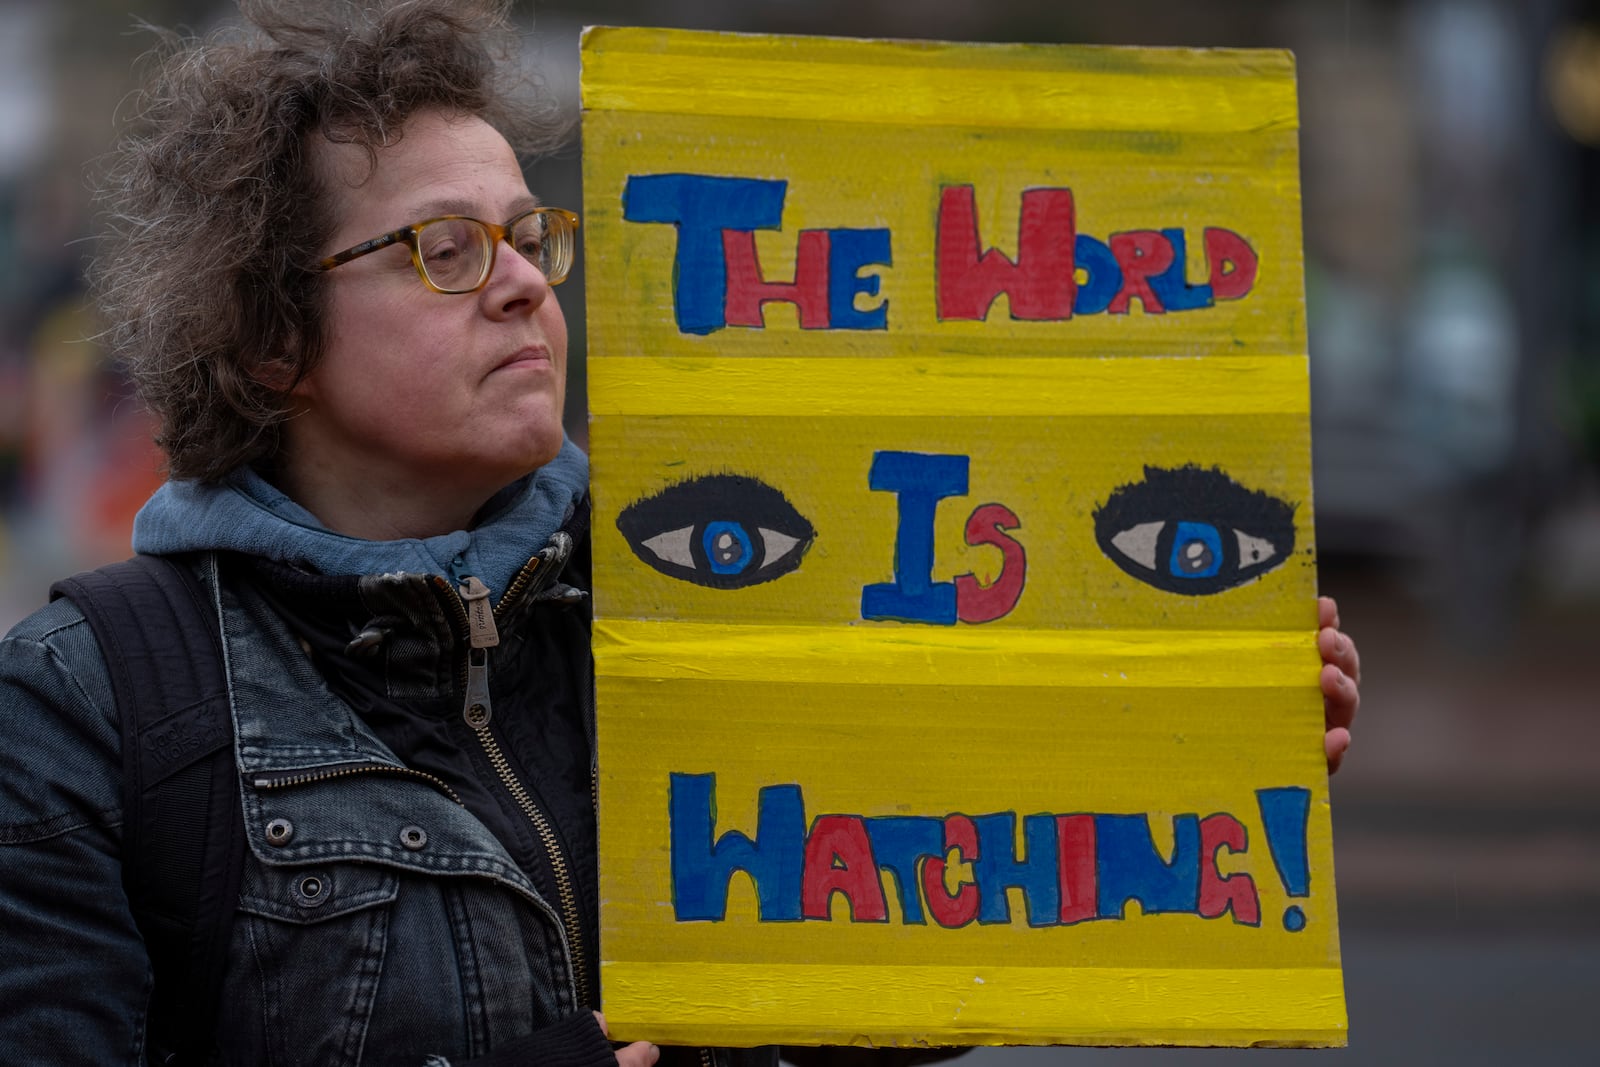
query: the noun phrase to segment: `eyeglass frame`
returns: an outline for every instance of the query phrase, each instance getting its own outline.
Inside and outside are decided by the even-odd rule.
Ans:
[[[434,217],[414,223],[357,244],[320,260],[317,265],[322,273],[398,242],[404,243],[409,250],[414,269],[427,288],[442,295],[463,295],[480,291],[487,285],[497,261],[498,247],[502,241],[522,255],[509,240],[517,224],[531,215],[538,215],[545,219],[547,228],[551,217],[561,220],[557,225],[567,225],[573,250],[558,276],[546,275],[547,284],[557,286],[568,277],[575,259],[575,235],[580,223],[579,215],[567,209],[540,206],[519,213],[503,224],[496,224],[469,216],[453,214]],[[423,228],[434,223],[453,220],[472,222],[480,226],[490,235],[489,254],[480,278],[472,287],[464,289],[447,289],[438,285],[429,278],[423,263],[417,236]]]

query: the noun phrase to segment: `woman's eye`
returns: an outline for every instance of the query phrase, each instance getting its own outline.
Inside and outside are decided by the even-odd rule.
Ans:
[[[456,245],[450,242],[440,242],[426,247],[424,254],[426,260],[430,263],[446,263],[459,256],[459,251]]]
[[[734,589],[769,581],[796,569],[815,536],[815,531],[778,490],[752,477],[722,474],[703,476],[675,484],[626,507],[617,518],[617,527],[639,559],[667,576],[712,588]]]
[[[1146,466],[1144,481],[1119,487],[1095,513],[1095,535],[1101,550],[1125,572],[1157,588],[1182,595],[1208,595],[1241,585],[1278,567],[1294,549],[1294,506],[1266,493],[1245,488],[1219,469],[1188,466],[1171,470]]]

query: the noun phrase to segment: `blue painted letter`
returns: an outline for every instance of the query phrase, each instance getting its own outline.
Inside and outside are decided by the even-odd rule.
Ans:
[[[781,180],[746,179],[687,174],[630,175],[623,194],[623,216],[626,221],[645,223],[672,223],[679,229],[674,265],[674,309],[679,331],[705,335],[725,326],[726,269],[722,230],[779,229],[787,183]]]
[[[828,284],[830,324],[833,329],[887,329],[887,300],[868,311],[857,310],[854,303],[855,294],[861,293],[876,297],[881,284],[877,276],[861,277],[857,274],[864,265],[891,265],[890,231],[886,229],[830,229],[829,280]]]
[[[1023,821],[1027,856],[1025,860],[1016,860],[1015,832],[1016,814],[1008,812],[975,817],[979,843],[979,857],[973,861],[973,878],[979,889],[980,901],[979,922],[983,924],[1011,922],[1007,888],[1020,887],[1023,891],[1030,926],[1048,926],[1060,923],[1060,892],[1056,816],[1045,814],[1028,815]]]
[[[1076,315],[1090,315],[1104,312],[1121,289],[1123,282],[1121,269],[1115,257],[1104,243],[1092,237],[1080,234],[1076,237],[1075,246],[1076,267],[1087,271],[1087,281],[1078,287],[1073,310]]]
[[[678,921],[724,920],[729,883],[734,870],[748,871],[756,886],[760,921],[798,921],[801,917],[801,895],[806,827],[801,789],[795,784],[764,787],[759,792],[756,840],[731,829],[715,840],[715,774],[670,774],[669,807],[672,875],[675,916]]]
[[[957,619],[957,596],[954,582],[932,583],[933,525],[938,499],[967,494],[969,457],[965,456],[882,451],[875,453],[869,476],[869,489],[898,493],[898,522],[894,564],[895,582],[871,584],[863,588],[861,610],[863,619],[886,619],[954,625]]]
[[[1200,878],[1201,840],[1198,816],[1191,814],[1174,816],[1175,853],[1169,865],[1156,851],[1147,815],[1102,815],[1096,816],[1098,908],[1100,918],[1122,918],[1127,900],[1139,900],[1143,913],[1197,912]]]
[[[1174,260],[1165,272],[1150,278],[1150,284],[1159,299],[1168,311],[1180,311],[1200,309],[1212,306],[1213,300],[1212,287],[1207,284],[1191,285],[1186,278],[1186,243],[1184,230],[1180,228],[1170,228],[1162,231],[1174,248]]]
[[[944,852],[944,822],[939,818],[911,816],[880,816],[865,820],[871,846],[879,866],[890,871],[894,876],[904,923],[925,924],[921,901],[918,861],[925,856],[942,856]]]

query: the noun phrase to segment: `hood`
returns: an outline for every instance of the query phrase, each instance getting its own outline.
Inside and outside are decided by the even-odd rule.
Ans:
[[[133,551],[158,555],[207,550],[230,551],[305,567],[324,575],[359,575],[410,572],[446,575],[456,583],[473,574],[498,597],[516,572],[545,545],[571,514],[587,489],[588,458],[568,439],[552,462],[501,491],[487,504],[475,529],[420,539],[369,541],[329,531],[310,513],[249,468],[242,468],[215,485],[173,480],[161,487],[135,516]]]

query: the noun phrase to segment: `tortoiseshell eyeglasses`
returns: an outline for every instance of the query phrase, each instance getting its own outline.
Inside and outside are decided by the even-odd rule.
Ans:
[[[319,266],[324,272],[400,241],[409,247],[413,264],[424,285],[440,294],[464,294],[480,290],[489,280],[502,239],[544,274],[550,286],[562,283],[573,265],[579,215],[561,208],[541,207],[522,212],[501,226],[465,216],[449,215],[422,221],[363,242],[320,261]]]

